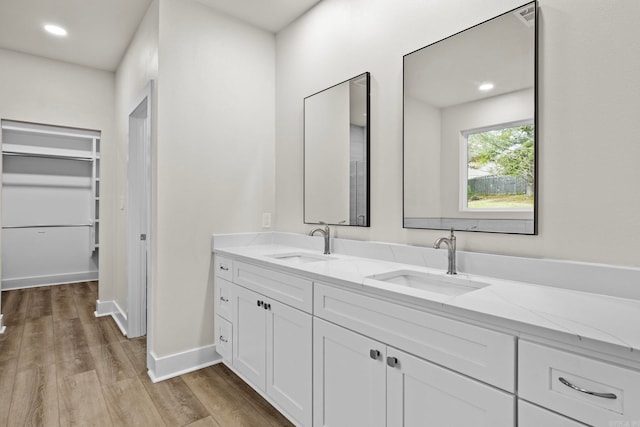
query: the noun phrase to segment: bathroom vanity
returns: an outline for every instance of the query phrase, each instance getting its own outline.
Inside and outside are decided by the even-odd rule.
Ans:
[[[556,286],[524,283],[527,276],[544,282],[540,270],[570,278],[557,281],[594,281],[599,275],[620,282],[640,277],[639,270],[465,253],[459,253],[460,270],[471,271],[496,265],[497,278],[471,274],[446,275],[446,251],[400,245],[333,239],[333,254],[322,255],[322,239],[286,233],[214,235],[216,349],[226,364],[298,426],[523,426],[640,426],[640,301],[627,293],[638,292],[625,286],[610,286],[610,295],[581,292]],[[503,266],[514,262],[513,272]],[[523,280],[514,281],[513,276],[522,275]]]

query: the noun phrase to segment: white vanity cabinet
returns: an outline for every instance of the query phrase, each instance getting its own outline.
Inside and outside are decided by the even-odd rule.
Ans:
[[[386,426],[386,345],[315,317],[314,322],[314,373],[313,377],[314,391],[314,427],[352,427],[356,426],[381,427]]]
[[[479,311],[452,309],[386,288],[368,285],[365,274],[358,271],[371,271],[370,261],[351,260],[355,266],[337,261],[307,267],[268,261],[274,255],[270,246],[261,257],[238,249],[225,251],[233,260],[216,255],[215,268],[216,349],[230,367],[300,427],[603,427],[640,425],[640,361],[635,353],[627,355],[614,341],[582,340],[579,347],[564,338],[577,338],[558,326],[557,330],[528,321],[530,313],[518,319],[521,308],[518,302],[508,314],[494,315],[491,309],[511,303],[506,297],[517,293],[498,287],[493,292],[478,293],[476,305],[489,307]],[[629,313],[638,306],[591,298],[594,307],[629,308]],[[536,289],[536,303],[557,300],[558,292]],[[522,292],[531,292],[530,285],[522,285]],[[463,296],[470,301],[473,294]]]
[[[514,427],[514,396],[453,372],[394,348],[318,318],[314,318],[314,426],[331,427],[371,426],[390,427],[423,427],[434,426],[463,427],[472,425],[483,427]]]
[[[468,426],[487,427],[514,427],[514,409],[515,399],[514,395],[504,392],[394,348],[387,347],[387,427],[416,427],[431,426],[464,427]]]
[[[226,327],[232,329],[232,358],[227,357],[220,352],[226,364],[230,366],[251,385],[262,392],[277,406],[296,421],[299,426],[312,426],[312,319],[311,315],[281,302],[271,297],[236,284],[235,274],[238,267],[234,265],[233,283],[225,280],[220,276],[216,276],[216,309],[221,310],[223,314],[230,313],[230,323],[217,314],[218,330]],[[275,272],[250,265],[251,271],[258,283],[260,275],[269,276]],[[222,341],[224,334],[218,333],[217,346],[221,341],[223,353],[229,346]],[[244,274],[246,264],[238,263]],[[270,282],[268,286],[276,286],[274,282]],[[287,288],[283,283],[280,290]]]
[[[595,427],[625,426],[640,425],[640,372],[605,361],[554,348],[538,343],[521,340],[519,344],[519,397],[523,399]]]
[[[223,269],[222,273],[216,275],[215,298],[215,310],[216,314],[215,323],[215,337],[216,351],[222,356],[224,360],[230,363],[233,359],[233,336],[232,313],[231,304],[232,306],[231,290],[234,285],[230,282],[222,278],[228,276]],[[232,270],[227,269],[228,273]],[[231,261],[224,261],[230,263]]]
[[[542,408],[536,406],[521,400],[518,403],[518,427],[585,427],[585,424],[580,423]]]

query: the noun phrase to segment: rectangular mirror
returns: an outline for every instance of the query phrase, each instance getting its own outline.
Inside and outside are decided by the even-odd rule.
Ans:
[[[536,146],[537,102],[536,79],[536,2],[532,2],[404,56],[404,98],[403,137],[404,163],[403,222],[405,228],[448,229],[502,233],[536,234],[537,189]]]
[[[369,108],[370,76],[368,72],[304,98],[304,223],[316,224],[321,221],[326,223],[368,227],[370,223],[369,198]]]

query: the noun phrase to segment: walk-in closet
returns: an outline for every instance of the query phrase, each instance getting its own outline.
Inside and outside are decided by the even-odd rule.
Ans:
[[[100,132],[96,131],[4,120],[2,125],[2,290],[36,286],[94,280],[98,278],[100,179]]]

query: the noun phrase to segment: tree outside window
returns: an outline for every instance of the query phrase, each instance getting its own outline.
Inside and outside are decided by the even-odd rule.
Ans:
[[[466,171],[467,193],[463,203],[463,209],[480,210],[532,210],[534,205],[535,163],[534,128],[533,122],[516,125],[502,125],[488,130],[472,131],[465,132],[466,140],[467,167]]]

